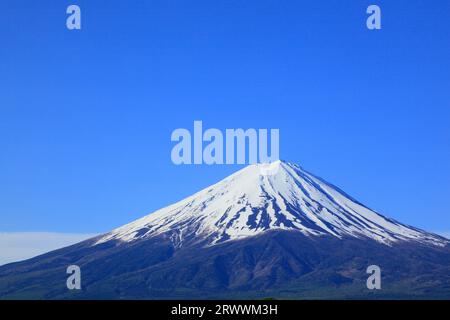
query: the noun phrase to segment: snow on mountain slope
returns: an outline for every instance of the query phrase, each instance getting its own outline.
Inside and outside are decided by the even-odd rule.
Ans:
[[[339,189],[293,164],[279,161],[275,163],[250,165],[221,181],[181,201],[114,230],[100,238],[96,244],[112,240],[119,240],[127,242],[163,234],[171,237],[174,245],[180,247],[187,241],[205,241],[210,245],[260,234],[268,230],[284,229],[297,231],[309,236],[331,235],[340,238],[347,236],[361,238],[370,238],[382,243],[390,245],[400,240],[413,241],[442,246],[446,245],[448,241],[440,237],[386,218],[361,204],[347,195]]]

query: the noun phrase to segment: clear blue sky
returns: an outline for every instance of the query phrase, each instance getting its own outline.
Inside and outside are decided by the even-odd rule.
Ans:
[[[282,158],[297,164],[337,185],[373,209],[408,224],[434,231],[450,231],[450,4],[449,0],[343,1],[223,0],[167,1],[100,1],[96,0],[46,1],[1,0],[0,5],[0,231],[102,232],[123,224],[183,198],[221,179],[241,167],[237,166],[174,166],[170,159],[172,129],[191,128],[194,120],[203,120],[204,126],[219,128],[280,128]],[[78,4],[82,11],[82,31],[68,31],[65,27],[66,9],[69,4]],[[382,8],[382,31],[369,31],[365,25],[367,5],[375,3]]]

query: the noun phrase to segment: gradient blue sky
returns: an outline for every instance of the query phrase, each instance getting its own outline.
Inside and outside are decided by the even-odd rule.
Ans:
[[[280,128],[281,158],[295,163],[335,184],[370,207],[402,222],[433,231],[450,231],[450,4],[449,0],[343,1],[222,0],[170,1],[99,1],[95,0],[49,1],[2,0],[0,4],[0,231],[40,231],[74,233],[95,233],[109,230],[178,200],[221,179],[240,168],[236,166],[174,166],[170,159],[172,129],[191,128],[194,120],[202,120],[205,127],[226,128]],[[68,31],[65,27],[66,9],[69,4],[78,4],[82,10],[82,31]],[[382,10],[382,31],[370,31],[365,27],[366,9],[369,4],[379,4]]]

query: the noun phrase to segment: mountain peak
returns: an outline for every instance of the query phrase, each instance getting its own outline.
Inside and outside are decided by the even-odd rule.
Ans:
[[[128,242],[159,235],[165,235],[171,238],[175,246],[179,247],[192,242],[204,242],[211,245],[258,235],[270,230],[286,230],[299,232],[308,236],[322,236],[368,238],[389,245],[399,241],[417,241],[423,243],[444,246],[449,242],[441,237],[402,224],[379,214],[363,205],[334,186],[302,169],[298,165],[283,161],[276,161],[272,163],[249,165],[217,183],[183,200],[114,230],[100,238],[96,244],[112,240]]]

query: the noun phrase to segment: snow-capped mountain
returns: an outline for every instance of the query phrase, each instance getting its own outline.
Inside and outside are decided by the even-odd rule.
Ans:
[[[382,243],[390,245],[398,241],[416,241],[441,246],[446,245],[447,241],[443,238],[402,224],[387,218],[368,208],[346,194],[338,188],[311,174],[294,164],[278,161],[271,164],[259,164],[251,165],[217,183],[179,202],[150,214],[136,221],[116,229],[99,239],[96,244],[114,240],[128,242],[160,235],[165,235],[171,238],[176,247],[182,247],[185,241],[196,242],[205,241],[209,246],[224,242],[258,235],[270,230],[290,230],[297,231],[307,236],[318,236],[329,235],[339,238],[345,237],[370,238]]]
[[[251,165],[221,181],[181,201],[98,237],[24,261],[0,267],[0,299],[195,299],[199,298],[218,299],[260,299],[265,297],[286,298],[389,298],[448,298],[450,293],[450,240],[399,223],[384,217],[356,201],[334,186],[311,174],[296,165],[280,161],[270,164]],[[383,289],[376,293],[366,289],[367,267],[373,264],[379,265],[383,272]],[[66,290],[67,270],[68,265],[78,265],[82,272],[82,290]]]

